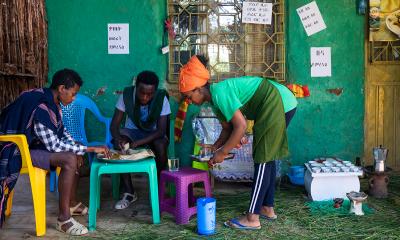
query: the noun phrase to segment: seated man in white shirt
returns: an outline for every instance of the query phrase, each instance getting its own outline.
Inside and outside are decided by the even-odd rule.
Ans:
[[[165,168],[167,161],[168,132],[167,131],[169,114],[171,113],[167,92],[162,89],[158,89],[159,80],[156,74],[150,71],[143,71],[137,76],[135,86],[131,86],[124,89],[123,95],[119,97],[111,123],[111,132],[115,149],[122,149],[126,143],[130,143],[130,148],[134,148],[147,145],[152,149],[155,154],[158,174]],[[121,174],[121,181],[124,192],[121,200],[118,201],[115,206],[116,209],[125,209],[132,203],[137,200],[137,195],[133,187],[130,174]],[[120,129],[121,123],[125,116],[125,128]]]

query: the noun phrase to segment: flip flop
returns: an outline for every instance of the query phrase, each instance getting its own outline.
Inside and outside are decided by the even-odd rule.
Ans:
[[[261,229],[261,226],[251,227],[253,226],[246,226],[241,224],[238,219],[234,218],[230,220],[225,222],[224,223],[225,226],[230,228],[242,230],[257,230]]]
[[[266,215],[260,214],[260,217],[268,221],[273,221],[277,219],[277,215],[275,215],[272,217],[270,217]]]
[[[266,216],[268,215],[259,214],[260,218],[264,219],[268,221],[273,221],[277,219],[277,215],[275,215],[272,217]],[[247,215],[248,212],[246,211],[242,213],[244,214],[242,215]]]
[[[88,207],[87,207],[81,202],[79,202],[76,206],[72,207],[70,207],[70,212],[71,216],[82,216],[87,215],[88,211]],[[81,207],[82,205],[82,210],[80,211],[75,211],[77,210]]]

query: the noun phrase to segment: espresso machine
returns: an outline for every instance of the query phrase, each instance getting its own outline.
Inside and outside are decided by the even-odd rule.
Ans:
[[[385,172],[386,170],[386,160],[388,152],[388,149],[384,148],[381,144],[379,147],[375,147],[373,148],[374,166],[374,171],[377,172]]]
[[[389,150],[381,145],[378,147],[374,147],[373,152],[374,164],[371,171],[367,171],[367,174],[370,175],[369,184],[369,195],[373,196],[377,198],[386,198],[388,194],[387,186],[389,182],[389,175],[388,173],[391,169],[386,166],[386,162],[388,151]]]

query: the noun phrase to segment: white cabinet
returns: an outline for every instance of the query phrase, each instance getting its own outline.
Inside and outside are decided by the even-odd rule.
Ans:
[[[304,179],[305,187],[307,191],[309,196],[313,201],[317,201],[330,200],[334,198],[347,198],[346,193],[353,191],[360,192],[360,183],[359,178],[363,173],[362,171],[354,172],[344,172],[316,173],[312,171],[308,163],[305,163],[306,169]]]

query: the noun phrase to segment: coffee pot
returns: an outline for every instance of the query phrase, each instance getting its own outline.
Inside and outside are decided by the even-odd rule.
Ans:
[[[388,150],[380,145],[379,147],[375,147],[373,148],[374,166],[374,171],[377,172],[384,172],[386,169],[386,161]]]

